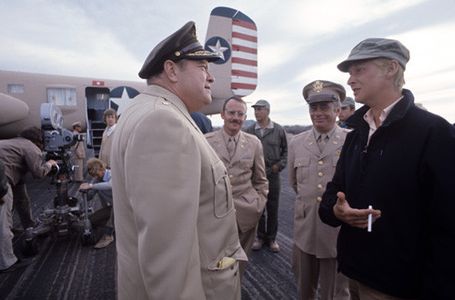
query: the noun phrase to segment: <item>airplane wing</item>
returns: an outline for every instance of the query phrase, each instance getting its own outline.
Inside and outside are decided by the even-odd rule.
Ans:
[[[211,51],[219,53],[223,59],[210,65],[210,71],[215,78],[215,82],[212,86],[212,103],[203,109],[204,113],[209,114],[220,113],[224,100],[234,96],[238,96],[242,97],[250,94],[256,89],[257,83],[257,67],[258,63],[257,56],[257,27],[253,20],[243,13],[241,11],[226,7],[217,7],[212,10],[209,21],[205,45],[205,49]]]

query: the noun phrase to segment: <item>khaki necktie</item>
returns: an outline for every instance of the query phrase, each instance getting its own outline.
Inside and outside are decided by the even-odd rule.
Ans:
[[[320,152],[322,153],[328,140],[328,136],[324,134],[321,134],[318,139],[317,142]]]
[[[231,159],[234,155],[235,151],[235,141],[233,137],[231,137],[228,139],[227,148],[229,155],[229,156]]]

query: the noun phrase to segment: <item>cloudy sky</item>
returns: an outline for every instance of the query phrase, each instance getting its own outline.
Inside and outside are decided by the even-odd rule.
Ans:
[[[272,108],[271,119],[286,125],[299,124],[306,125],[310,123],[307,107],[300,92],[306,84],[316,79],[325,79],[343,84],[351,96],[351,89],[346,85],[347,75],[338,71],[336,65],[343,60],[357,43],[368,37],[385,37],[398,39],[411,50],[411,58],[405,73],[406,87],[412,90],[418,102],[422,103],[428,110],[444,117],[451,123],[455,123],[455,0],[449,0],[270,0],[196,1],[116,0],[112,1],[96,0],[17,0],[0,2],[0,69],[31,72],[129,80],[139,80],[137,73],[149,52],[159,41],[179,28],[189,20],[195,20],[200,40],[204,41],[210,12],[216,6],[226,6],[241,10],[255,21],[258,29],[258,86],[255,92],[245,99],[251,103],[262,98],[270,101]],[[220,125],[219,117],[212,117],[214,125]],[[250,118],[254,118],[251,107],[249,111]]]

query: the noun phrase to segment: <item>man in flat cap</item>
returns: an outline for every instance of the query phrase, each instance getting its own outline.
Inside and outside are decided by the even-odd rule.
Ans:
[[[217,54],[205,51],[197,39],[194,21],[188,23],[161,42],[151,51],[139,73],[140,78],[147,79],[148,88],[134,99],[122,114],[117,126],[112,145],[111,159],[118,270],[118,299],[240,299],[239,261],[247,259],[238,239],[235,212],[228,175],[223,164],[191,117],[190,112],[197,111],[211,102],[211,85],[215,80],[209,72],[209,62],[219,59]]]
[[[342,99],[340,111],[338,118],[339,119],[338,124],[338,126],[342,128],[346,128],[350,129],[349,125],[346,122],[347,119],[354,114],[355,110],[355,102],[353,98],[351,97],[346,97],[343,101]]]
[[[293,270],[297,281],[299,300],[315,299],[318,286],[320,299],[349,299],[348,284],[347,278],[337,272],[336,252],[336,241],[339,230],[322,223],[318,215],[318,210],[326,184],[332,178],[341,149],[348,131],[337,126],[336,119],[340,111],[340,100],[345,99],[345,89],[340,85],[326,80],[316,80],[305,86],[303,90],[303,95],[309,106],[309,112],[313,124],[313,128],[295,136],[290,142],[288,156],[289,180],[292,187],[297,195],[295,203],[294,218]]]
[[[370,38],[359,43],[338,67],[341,71],[349,73],[348,83],[351,87],[357,102],[364,104],[349,120],[355,130],[348,134],[332,181],[328,183],[319,211],[322,221],[334,227],[341,226],[338,241],[338,260],[340,271],[349,278],[352,299],[453,299],[453,283],[455,279],[455,261],[452,256],[455,251],[455,224],[452,219],[455,206],[453,187],[455,180],[455,134],[453,126],[442,118],[419,108],[414,103],[414,97],[410,90],[403,89],[405,68],[410,56],[408,49],[396,40],[380,38]]]
[[[267,178],[269,183],[268,186],[269,192],[267,197],[267,201],[265,209],[260,219],[257,232],[257,238],[252,247],[253,250],[260,250],[265,243],[272,252],[276,253],[280,251],[279,243],[276,240],[278,229],[278,213],[280,189],[281,185],[280,178],[280,172],[286,167],[288,147],[286,133],[283,127],[270,119],[270,105],[268,101],[261,99],[253,105],[256,121],[256,123],[245,129],[246,132],[257,136],[261,142],[263,147]]]
[[[77,142],[76,143],[72,148],[73,156],[73,163],[75,168],[74,175],[74,181],[78,182],[82,182],[84,179],[84,160],[86,157],[85,143],[83,139],[78,138]],[[79,136],[82,132],[82,126],[81,122],[74,122],[72,125],[73,133],[75,136]]]

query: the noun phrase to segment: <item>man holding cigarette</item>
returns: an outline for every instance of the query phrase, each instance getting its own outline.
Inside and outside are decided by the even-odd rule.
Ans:
[[[452,186],[455,181],[455,132],[453,126],[440,117],[418,108],[414,103],[414,97],[410,90],[403,89],[405,68],[410,56],[407,48],[397,40],[379,38],[371,38],[363,41],[353,48],[348,58],[337,66],[339,70],[349,73],[348,83],[353,90],[356,102],[364,104],[349,120],[349,126],[355,129],[347,135],[334,177],[328,184],[319,209],[319,214],[323,222],[335,227],[341,225],[337,246],[339,269],[350,278],[350,290],[352,299],[452,299],[455,271],[455,224],[452,219],[455,206]],[[371,232],[367,231],[369,214],[373,220]]]

